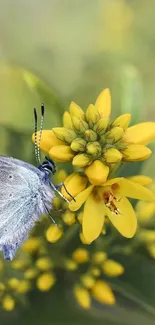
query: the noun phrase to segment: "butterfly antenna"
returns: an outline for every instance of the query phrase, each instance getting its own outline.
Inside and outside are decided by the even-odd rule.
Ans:
[[[34,132],[35,130],[34,135],[35,139],[34,143],[35,147],[35,155],[37,163],[41,163],[40,162],[38,159],[38,153],[37,138],[37,115],[36,108],[34,108],[34,123],[35,121],[34,130],[35,128]]]
[[[44,116],[44,105],[42,102],[41,107],[41,117],[40,128],[40,132],[38,141],[37,150],[37,159],[40,164],[41,159],[40,158],[40,148],[42,133],[43,128]]]

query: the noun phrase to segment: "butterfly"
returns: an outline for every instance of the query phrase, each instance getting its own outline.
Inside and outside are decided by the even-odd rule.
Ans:
[[[53,161],[49,158],[45,157],[45,159],[41,164],[40,153],[40,146],[44,117],[44,103],[41,106],[41,123],[38,143],[37,140],[37,113],[35,108],[34,110],[35,126],[35,154],[38,166],[36,167],[26,162],[16,159],[10,157],[0,156],[0,251],[3,251],[4,259],[9,260],[13,259],[17,250],[28,237],[29,233],[42,214],[48,214],[54,223],[56,223],[49,212],[53,209],[52,202],[57,191],[61,197],[68,202],[68,200],[63,196],[59,190],[63,185],[67,193],[74,199],[67,190],[63,183],[56,185],[53,184],[51,176],[56,172],[56,167]]]

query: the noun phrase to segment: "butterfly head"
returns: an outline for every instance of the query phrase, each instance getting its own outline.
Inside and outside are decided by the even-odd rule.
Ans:
[[[45,159],[42,164],[38,167],[39,169],[43,170],[49,174],[52,173],[50,174],[54,174],[56,171],[56,167],[52,159],[51,159],[47,157],[45,157]]]

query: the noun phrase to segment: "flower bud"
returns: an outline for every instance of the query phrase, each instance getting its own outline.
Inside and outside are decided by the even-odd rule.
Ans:
[[[73,252],[72,256],[74,261],[75,260],[78,264],[82,264],[88,262],[89,258],[89,253],[86,249],[82,248],[78,248]]]
[[[95,299],[101,303],[108,304],[115,304],[115,297],[109,285],[103,281],[101,280],[97,280],[95,283],[95,284],[92,289],[92,294],[94,298]]]
[[[73,129],[72,119],[71,118],[71,114],[67,111],[65,111],[63,115],[63,124],[65,128],[69,129]]]
[[[104,134],[107,128],[109,123],[109,119],[107,118],[103,118],[99,120],[98,120],[94,127],[94,132],[95,130],[97,134],[98,133],[100,136]]]
[[[100,264],[104,262],[107,258],[107,253],[103,252],[97,252],[93,254],[93,259],[92,259],[94,264]]]
[[[22,294],[27,293],[30,289],[31,288],[30,281],[26,280],[22,280],[18,282],[20,283],[19,284],[16,290],[18,293]]]
[[[11,290],[16,290],[19,284],[19,280],[16,278],[12,278],[8,280],[8,284],[9,288],[13,289]]]
[[[100,119],[100,115],[97,109],[94,105],[90,104],[87,109],[86,114],[86,118],[90,128],[94,128],[93,127],[98,120]]]
[[[97,140],[97,136],[96,132],[90,129],[88,129],[87,131],[86,129],[84,136],[86,141],[91,142],[92,142]]]
[[[71,149],[76,152],[80,152],[78,151],[84,152],[86,147],[86,141],[84,139],[80,138],[76,138],[71,144]]]
[[[65,262],[65,268],[70,271],[73,271],[77,269],[78,268],[78,264],[74,261],[70,259],[67,259]]]
[[[88,290],[85,289],[81,287],[76,286],[74,289],[74,294],[76,299],[81,307],[85,309],[89,309],[91,306],[91,298]]]
[[[71,129],[63,128],[65,127],[57,127],[52,129],[54,130],[53,131],[55,135],[59,140],[64,141],[68,143],[71,143],[77,136],[75,132]]]
[[[143,145],[135,144],[128,144],[126,148],[122,150],[121,151],[123,155],[123,161],[141,161],[147,159],[151,154],[152,153],[150,149]]]
[[[79,167],[81,168],[85,167],[90,164],[91,160],[91,159],[88,155],[84,154],[79,154],[74,157],[72,162],[73,166]]]
[[[123,155],[118,150],[114,148],[110,148],[108,149],[104,152],[103,156],[107,163],[117,163],[121,161]]]
[[[51,273],[44,273],[42,274],[38,277],[37,282],[36,284],[38,289],[41,291],[46,291],[50,290],[55,283],[56,279],[55,281],[55,276]]]
[[[90,183],[94,185],[101,185],[105,183],[107,179],[109,172],[109,167],[104,164],[104,163],[99,160],[95,160],[90,166],[85,169],[85,173],[89,179]]]
[[[76,131],[81,132],[79,133],[84,133],[88,128],[88,124],[83,120],[82,120],[77,117],[73,116],[72,119],[72,123],[75,130]]]
[[[120,140],[121,140],[122,136],[123,138],[124,132],[123,128],[119,127],[113,127],[108,133],[107,131],[106,138],[108,140],[110,140],[109,143],[114,143]]]
[[[108,259],[110,260],[107,260],[104,262],[102,267],[105,275],[112,277],[116,277],[119,276],[124,273],[124,267],[119,263],[115,261]]]
[[[36,237],[32,237],[28,239],[22,246],[22,250],[25,252],[30,253],[34,253],[38,251],[41,245],[41,241],[40,238]]]
[[[92,276],[88,274],[84,274],[81,278],[81,282],[85,288],[86,287],[88,289],[90,289],[94,286],[95,282],[95,280]]]
[[[74,153],[73,152],[70,148],[70,146],[65,145],[62,145],[58,146],[54,146],[49,152],[50,157],[54,159],[55,161],[60,162],[65,162],[72,161],[73,157],[74,157]]]
[[[87,186],[88,181],[87,178],[87,177],[80,175],[82,174],[77,173],[73,173],[66,178],[64,183],[67,190],[73,197],[76,197],[80,192],[84,191]],[[67,191],[65,189],[62,185],[61,192],[68,200],[72,200],[71,196],[65,192]]]
[[[5,295],[7,296],[4,296],[1,303],[4,310],[5,309],[7,311],[12,311],[14,309],[15,305],[15,300],[9,295]]]
[[[75,214],[74,213],[70,211],[66,211],[62,216],[62,218],[65,224],[69,226],[73,225],[74,224],[76,219],[75,218]]]
[[[52,225],[47,229],[46,233],[46,237],[47,241],[51,242],[49,243],[54,243],[56,242],[62,237],[63,233],[62,229],[58,228],[58,226],[54,224]]]
[[[42,271],[46,271],[50,269],[52,267],[52,263],[50,259],[47,257],[41,257],[37,259],[36,264],[37,268]]]
[[[87,148],[87,153],[95,157],[96,156],[98,156],[101,152],[101,148],[100,144],[96,141],[92,142],[89,142],[87,145],[86,150]]]
[[[31,268],[27,269],[24,273],[24,278],[28,280],[31,280],[37,277],[38,273],[38,270],[33,268]]]
[[[74,116],[82,120],[85,120],[85,115],[83,111],[80,106],[73,102],[71,102],[70,107],[70,113],[72,118]]]
[[[113,127],[120,127],[124,129],[127,129],[130,122],[131,116],[131,114],[123,114],[116,118],[112,124]]]

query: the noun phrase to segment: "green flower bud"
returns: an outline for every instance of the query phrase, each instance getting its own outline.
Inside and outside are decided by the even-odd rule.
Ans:
[[[86,129],[85,136],[85,140],[89,142],[96,141],[97,140],[97,136],[96,132],[90,129],[88,129],[87,131]]]
[[[71,143],[77,136],[75,132],[71,129],[69,129],[62,127],[55,127],[57,128],[53,128],[53,131],[56,137],[59,139],[68,143]]]
[[[84,152],[86,147],[86,141],[84,139],[80,138],[76,138],[71,144],[71,149],[76,152],[80,152],[78,151]]]
[[[96,131],[99,135],[103,135],[105,132],[107,128],[109,123],[109,119],[105,118],[101,118],[103,119],[98,120],[94,127],[94,131]]]
[[[96,141],[94,142],[89,142],[87,145],[87,153],[92,155],[94,156],[98,156],[101,152],[101,148],[100,144]]]
[[[113,127],[108,133],[107,131],[106,138],[106,139],[110,141],[107,142],[111,143],[114,143],[118,141],[122,138],[124,134],[124,130],[120,127]]]
[[[76,166],[81,168],[85,167],[89,165],[91,161],[91,159],[88,155],[84,154],[79,154],[74,157],[72,162],[73,166]]]
[[[87,109],[86,114],[86,118],[90,128],[93,128],[94,124],[100,119],[100,115],[97,109],[94,105],[90,104]]]
[[[72,119],[72,123],[75,130],[80,132],[83,133],[88,129],[88,125],[87,122],[86,122],[75,116],[73,116]]]

